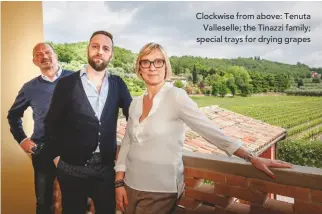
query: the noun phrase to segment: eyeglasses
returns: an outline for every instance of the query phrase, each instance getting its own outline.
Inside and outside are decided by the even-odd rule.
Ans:
[[[165,60],[161,59],[155,59],[154,61],[144,60],[140,60],[140,62],[139,63],[142,68],[150,68],[151,64],[153,63],[153,64],[155,68],[159,68],[163,67],[163,66],[165,62]]]

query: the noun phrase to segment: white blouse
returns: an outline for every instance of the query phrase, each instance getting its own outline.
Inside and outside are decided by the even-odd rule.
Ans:
[[[208,141],[224,151],[228,156],[232,156],[235,151],[242,146],[241,142],[233,141],[223,134],[219,128],[200,111],[197,105],[187,94],[183,89],[174,87],[166,82],[154,98],[153,105],[147,117],[143,121],[139,122],[143,107],[143,95],[139,97],[134,98],[130,106],[129,117],[126,130],[125,135],[122,141],[115,168],[116,172],[121,171],[125,172],[125,176],[124,180],[127,185],[132,188],[140,191],[157,192],[178,193],[179,196],[182,193],[184,186],[183,174],[184,170],[182,158],[183,149],[183,145],[185,137],[185,124],[198,133]]]

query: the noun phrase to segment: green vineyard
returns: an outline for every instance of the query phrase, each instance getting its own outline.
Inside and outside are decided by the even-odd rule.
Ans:
[[[248,97],[220,98],[208,96],[200,97],[192,97],[193,100],[197,102],[199,107],[202,107],[212,105],[217,105],[221,107],[265,122],[274,125],[282,127],[288,130],[288,139],[300,140],[321,140],[322,130],[322,97],[287,96],[281,96],[256,96]]]

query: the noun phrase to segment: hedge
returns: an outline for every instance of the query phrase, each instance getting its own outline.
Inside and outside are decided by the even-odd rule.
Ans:
[[[284,92],[288,95],[295,96],[322,96],[322,90],[317,89],[315,90],[287,90]]]
[[[320,140],[313,141],[299,140],[284,140],[286,141],[282,141],[277,144],[277,159],[283,160],[296,165],[307,166],[313,167],[322,168],[322,141]]]

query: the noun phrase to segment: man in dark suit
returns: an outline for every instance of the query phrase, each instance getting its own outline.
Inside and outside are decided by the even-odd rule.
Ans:
[[[92,34],[88,47],[88,65],[79,71],[59,81],[55,90],[50,108],[45,120],[45,133],[48,138],[49,146],[44,148],[46,156],[50,157],[54,162],[57,167],[57,177],[60,185],[62,196],[62,205],[64,214],[81,214],[85,212],[87,197],[91,197],[94,202],[96,214],[115,214],[115,209],[114,168],[117,146],[116,137],[118,113],[120,107],[127,119],[129,112],[129,107],[132,99],[126,85],[120,77],[112,75],[106,69],[113,55],[113,38],[111,34],[105,31],[97,31]]]
[[[53,163],[46,164],[46,161],[38,155],[45,142],[44,137],[44,128],[43,123],[50,104],[54,89],[59,79],[73,73],[70,71],[61,69],[58,65],[58,61],[57,56],[53,48],[49,44],[43,43],[38,43],[33,50],[33,63],[41,70],[41,75],[40,75],[24,84],[20,91],[8,113],[8,119],[10,126],[10,130],[16,140],[24,151],[32,155],[32,162],[34,170],[35,191],[36,197],[36,214],[48,214],[52,213],[53,182],[55,175],[55,167]],[[34,126],[33,134],[28,138],[23,129],[21,117],[23,117],[24,111],[29,107],[31,107],[33,112]]]

